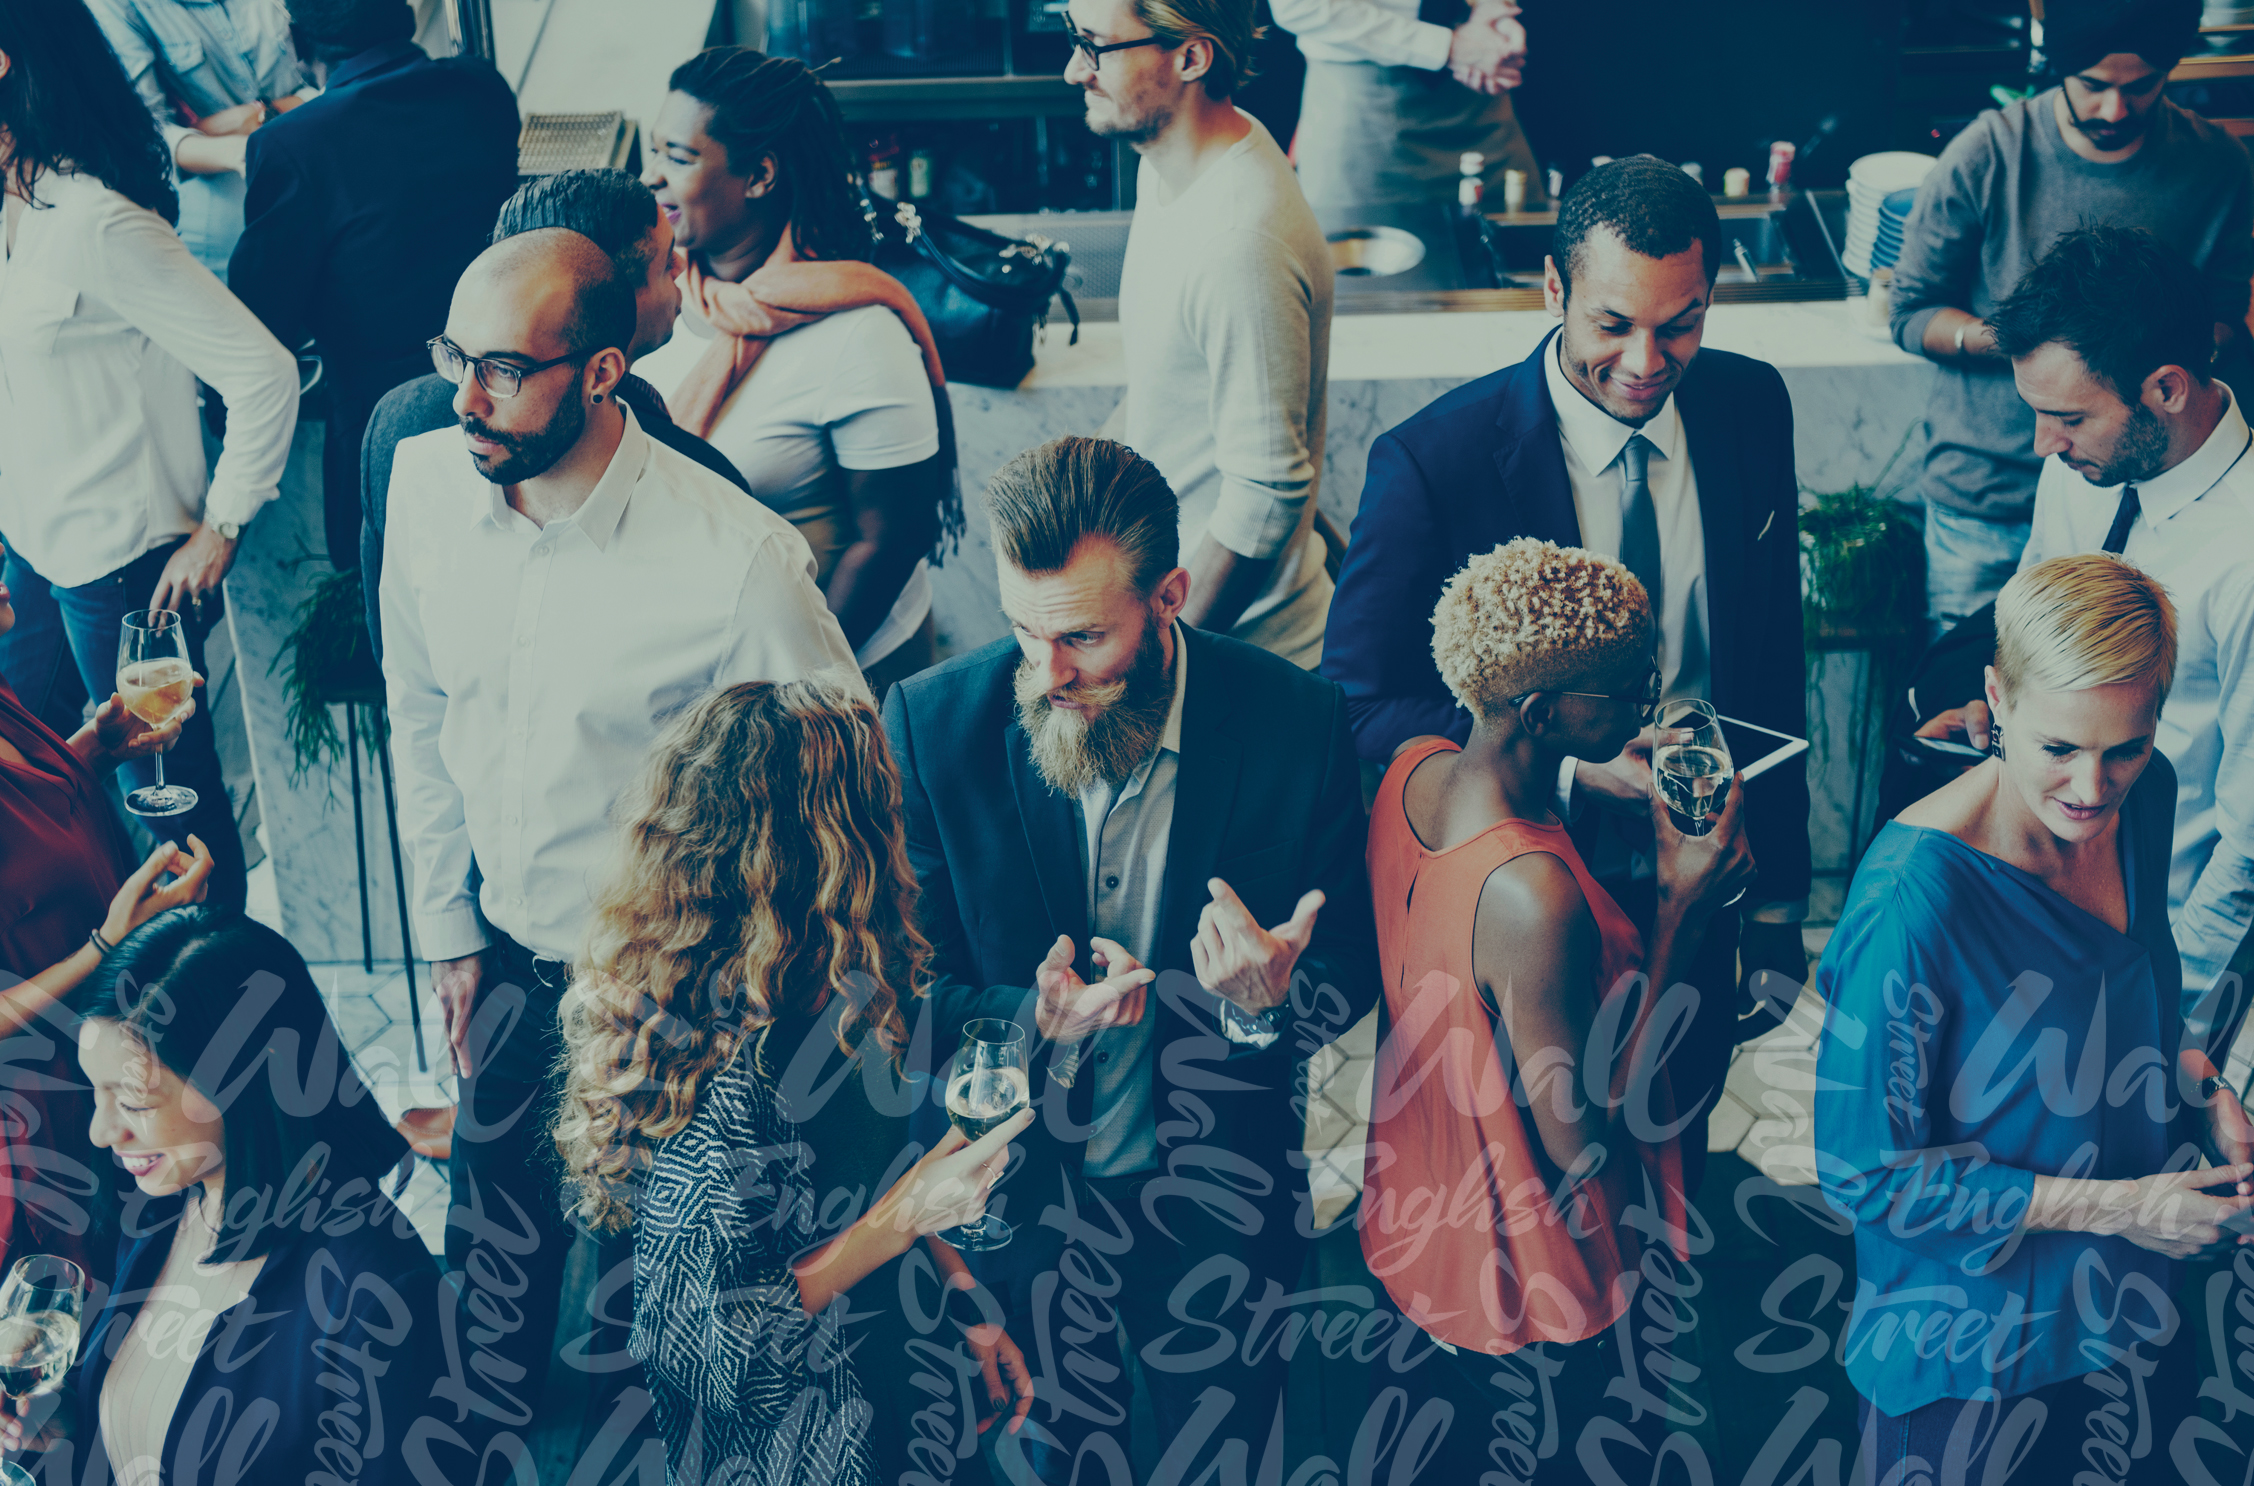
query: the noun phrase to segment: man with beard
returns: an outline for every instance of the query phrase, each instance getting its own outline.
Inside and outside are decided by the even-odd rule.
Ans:
[[[1315,514],[1322,459],[1333,276],[1330,249],[1287,160],[1264,127],[1230,100],[1248,73],[1255,33],[1253,0],[1072,0],[1066,17],[1074,48],[1064,78],[1084,90],[1090,130],[1131,144],[1142,157],[1118,297],[1127,373],[1126,395],[1104,429],[1155,464],[1180,500],[1182,555],[1192,579],[1182,619],[1195,627],[1236,636],[1311,670],[1320,659],[1331,588]]]
[[[2208,1008],[2199,1004],[2233,963],[2254,920],[2254,603],[2254,434],[2229,385],[2208,376],[2212,324],[2201,280],[2181,255],[2141,232],[2095,227],[2063,236],[1988,320],[2035,422],[2034,451],[2045,458],[2022,570],[2051,557],[2098,551],[2120,553],[2165,584],[2177,611],[2177,665],[2153,743],[2176,766],[2178,797],[2170,876],[2170,915],[2183,965],[2184,1023],[2222,1057],[2245,1005],[2235,992]],[[1927,720],[1919,734],[1939,738],[1961,731],[1976,748],[2003,747],[1982,700]],[[2011,747],[2042,745],[2014,737]]]
[[[1293,1066],[1362,1017],[1378,990],[1357,769],[1339,688],[1253,647],[1180,622],[1196,581],[1179,563],[1178,503],[1155,465],[1115,442],[1064,437],[1019,456],[996,474],[987,492],[1002,604],[1015,634],[898,685],[886,700],[885,723],[902,775],[907,848],[921,887],[921,924],[932,945],[932,1054],[945,1061],[969,1017],[1009,1018],[1028,1031],[1031,1096],[1044,1116],[1021,1140],[1026,1157],[988,1205],[1014,1229],[1005,1246],[967,1256],[1037,1363],[1036,1408],[1019,1435],[994,1435],[1001,1470],[1028,1470],[1041,1482],[1129,1478],[1128,1397],[1114,1320],[1139,1351],[1164,1453],[1155,1480],[1191,1482],[1226,1452],[1249,1451],[1246,1479],[1279,1469],[1283,1360],[1274,1346],[1241,1345],[1263,1297],[1298,1290],[1307,1202]],[[928,1140],[942,1113],[926,1106]]]
[[[1709,700],[1721,714],[1798,737],[1807,735],[1791,403],[1773,366],[1700,345],[1724,241],[1714,201],[1682,170],[1647,155],[1592,169],[1562,203],[1546,269],[1546,304],[1564,324],[1524,361],[1452,391],[1373,443],[1362,497],[1340,578],[1322,671],[1344,686],[1361,758],[1381,768],[1410,737],[1468,738],[1473,720],[1444,685],[1433,658],[1430,617],[1447,581],[1469,558],[1526,535],[1615,557],[1641,580],[1657,621],[1663,696]],[[1677,1108],[1690,1117],[1681,1134],[1686,1191],[1694,1194],[1704,1165],[1706,1121],[1739,1035],[1740,955],[1746,984],[1763,969],[1786,977],[1774,994],[1788,1006],[1807,968],[1800,932],[1810,880],[1807,776],[1792,767],[1771,770],[1749,787],[1744,819],[1760,875],[1740,908],[1717,912],[1682,978],[1697,991],[1696,1011],[1666,1062]],[[1654,844],[1649,832],[1650,730],[1615,759],[1566,761],[1556,802],[1592,872],[1647,936],[1656,917]]]
[[[716,475],[650,438],[616,396],[636,327],[634,288],[592,239],[552,227],[512,236],[477,257],[459,283],[433,362],[454,383],[459,427],[405,439],[394,452],[380,598],[400,823],[413,873],[412,929],[431,969],[462,1094],[453,1137],[449,1265],[462,1269],[476,1247],[523,1315],[514,1331],[473,1314],[466,1335],[501,1361],[480,1371],[495,1421],[522,1428],[547,1376],[568,1240],[546,1129],[560,1037],[556,1005],[612,848],[606,813],[670,714],[714,686],[853,670],[852,654],[813,582],[811,553],[792,527]]]
[[[2208,294],[2209,315],[2233,361],[2242,357],[2254,252],[2254,185],[2239,141],[2163,96],[2168,72],[2196,42],[2200,0],[2055,0],[2045,8],[2043,53],[2057,86],[1979,117],[1950,143],[1918,191],[1893,275],[1892,332],[1898,345],[1942,364],[1927,414],[1927,448],[1919,491],[1926,507],[1928,615],[1937,635],[1989,602],[2017,566],[2042,465],[2033,420],[2015,392],[2010,368],[1986,317],[2062,234],[2090,224],[2142,228],[2191,259]]]

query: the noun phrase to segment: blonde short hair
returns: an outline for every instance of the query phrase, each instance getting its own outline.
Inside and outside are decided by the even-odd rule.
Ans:
[[[2156,686],[2156,711],[2171,686],[2177,651],[2175,610],[2163,586],[2125,559],[2107,552],[2051,558],[2015,575],[2000,592],[1995,606],[1996,640],[1995,668],[2001,689],[2008,697],[2022,690],[2071,691],[2104,685],[2149,682]]]
[[[1511,698],[1532,691],[1568,689],[1591,675],[1650,652],[1652,623],[1649,600],[1640,582],[1622,564],[1596,553],[1532,538],[1520,538],[1473,558],[1450,580],[1433,613],[1433,655],[1441,676],[1458,701],[1482,721],[1502,711]]]
[[[1254,45],[1266,32],[1256,25],[1254,0],[1134,0],[1133,8],[1137,17],[1170,46],[1201,38],[1211,43],[1215,54],[1208,72],[1200,80],[1209,99],[1226,100],[1256,75]]]

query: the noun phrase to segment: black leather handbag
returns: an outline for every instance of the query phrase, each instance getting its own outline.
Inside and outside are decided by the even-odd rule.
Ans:
[[[1046,326],[1051,301],[1060,298],[1072,326],[1072,344],[1076,344],[1080,317],[1064,282],[1071,258],[1067,246],[1040,237],[1012,238],[909,203],[871,202],[866,210],[875,242],[874,263],[907,286],[929,322],[948,382],[1014,388],[1034,365],[1033,340],[1036,329]]]

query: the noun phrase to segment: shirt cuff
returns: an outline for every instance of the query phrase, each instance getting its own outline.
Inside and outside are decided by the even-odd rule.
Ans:
[[[473,903],[465,901],[434,914],[417,912],[414,916],[415,937],[425,960],[434,962],[458,959],[479,952],[488,946],[490,938]]]
[[[159,122],[159,128],[166,145],[168,157],[173,156],[181,139],[198,132],[185,126],[172,122]]]
[[[207,494],[201,519],[207,524],[215,525],[221,522],[232,522],[245,526],[278,495],[278,486],[246,489],[215,484]]]
[[[1777,924],[1799,924],[1805,922],[1808,916],[1809,902],[1805,897],[1798,900],[1781,900],[1763,903],[1744,911],[1743,918],[1747,921]]]
[[[1421,69],[1437,71],[1447,68],[1453,37],[1452,29],[1435,23],[1417,22],[1414,29],[1414,38],[1408,64]]]
[[[1308,487],[1302,486],[1293,494],[1243,479],[1229,478],[1206,528],[1206,534],[1233,553],[1252,560],[1270,560],[1281,553],[1299,527],[1301,514],[1308,498]]]

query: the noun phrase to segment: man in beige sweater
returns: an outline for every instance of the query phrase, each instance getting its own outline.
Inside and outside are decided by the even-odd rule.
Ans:
[[[1181,550],[1192,577],[1185,622],[1243,639],[1310,669],[1319,662],[1331,587],[1314,521],[1321,464],[1333,276],[1328,246],[1283,153],[1264,127],[1230,101],[1247,72],[1254,32],[1253,0],[1072,0],[1067,15],[1077,44],[1065,78],[1084,89],[1091,130],[1132,144],[1143,158],[1118,302],[1129,378],[1127,396],[1106,429],[1155,464],[1175,490],[1182,512]]]

